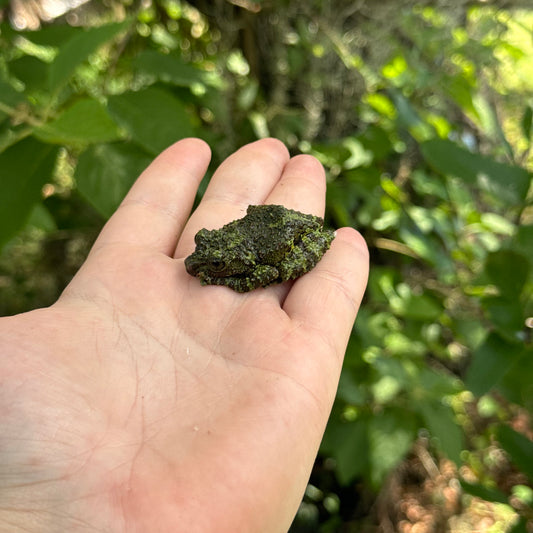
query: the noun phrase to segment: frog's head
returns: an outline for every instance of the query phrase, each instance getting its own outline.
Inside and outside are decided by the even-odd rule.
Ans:
[[[237,238],[237,234],[226,233],[216,230],[201,229],[195,236],[196,250],[185,259],[185,266],[188,273],[199,278],[204,283],[210,283],[213,278],[243,277],[250,271],[255,263],[255,256],[246,246],[242,239]]]

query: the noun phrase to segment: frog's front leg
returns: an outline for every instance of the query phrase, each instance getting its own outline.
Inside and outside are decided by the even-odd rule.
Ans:
[[[278,266],[280,278],[284,281],[297,278],[311,270],[318,262],[329,248],[334,236],[334,232],[329,230],[322,230],[318,231],[312,231],[301,236],[299,240],[295,242],[285,257]]]

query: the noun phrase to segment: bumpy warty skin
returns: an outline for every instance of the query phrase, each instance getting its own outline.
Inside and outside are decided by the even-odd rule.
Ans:
[[[317,264],[329,247],[334,237],[334,232],[323,228],[323,220],[313,215],[305,214],[277,205],[250,205],[244,217],[229,223],[219,229],[213,230],[201,229],[195,236],[196,250],[185,259],[185,265],[188,273],[199,278],[202,285],[225,285],[238,292],[247,292],[254,289],[297,278],[309,271]]]

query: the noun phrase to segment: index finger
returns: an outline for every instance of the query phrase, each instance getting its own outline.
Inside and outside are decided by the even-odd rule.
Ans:
[[[207,169],[210,158],[210,150],[206,143],[199,139],[191,138],[178,141],[160,154],[138,178],[115,213],[108,221],[94,245],[93,250],[110,243],[132,244],[147,247],[171,256],[193,204],[197,188]]]

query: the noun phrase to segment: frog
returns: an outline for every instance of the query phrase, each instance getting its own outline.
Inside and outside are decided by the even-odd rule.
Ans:
[[[324,228],[323,219],[317,216],[300,212],[281,205],[248,205],[245,217],[228,223],[219,229],[200,229],[196,234],[194,240],[196,246],[194,252],[185,259],[186,271],[192,276],[199,278],[201,285],[222,285],[241,293],[296,279],[313,269],[329,248],[334,238],[334,231]]]

